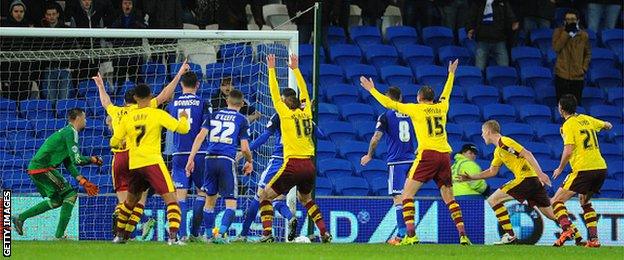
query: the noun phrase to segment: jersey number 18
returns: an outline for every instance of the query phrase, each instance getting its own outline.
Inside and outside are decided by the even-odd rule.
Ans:
[[[312,126],[311,121],[310,119],[306,119],[300,120],[296,118],[295,119],[294,118],[297,135],[298,137],[302,137],[302,133],[304,136],[310,136],[312,131]],[[300,125],[303,125],[303,133],[302,132],[302,126]]]

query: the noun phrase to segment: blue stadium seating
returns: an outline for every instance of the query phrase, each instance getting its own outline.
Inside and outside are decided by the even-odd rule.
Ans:
[[[25,100],[20,102],[20,109],[22,117],[28,119],[44,119],[53,118],[54,116],[53,102],[46,100]],[[13,107],[14,111],[17,109]]]
[[[553,157],[551,149],[549,145],[545,143],[533,142],[523,142],[525,143],[521,143],[521,144],[524,148],[532,153],[538,162],[540,162],[544,160],[548,160],[553,159]]]
[[[599,88],[589,87],[585,87],[584,89],[583,87],[582,98],[582,105],[586,107],[590,107],[596,105],[600,105],[605,103],[605,97],[604,92],[603,90]]]
[[[410,66],[413,72],[416,72],[416,67],[423,65],[429,65],[434,64],[434,56],[433,49],[428,46],[413,44],[408,44],[398,48],[400,54],[403,61]]]
[[[403,102],[410,102],[415,103],[417,100],[417,94],[421,86],[420,85],[412,84],[397,84],[401,91]]]
[[[199,79],[203,79],[203,69],[200,65],[193,63],[188,62],[189,68],[189,70],[195,73]],[[169,76],[173,79],[178,72],[182,65],[182,63],[171,63],[169,66]],[[95,92],[97,93],[97,88]],[[260,47],[261,46],[257,47],[260,48]],[[91,88],[92,87],[88,88],[91,89]]]
[[[347,66],[345,69],[345,74],[348,80],[350,80],[353,84],[357,84],[359,89],[360,78],[361,76],[365,76],[367,78],[372,78],[374,82],[378,82],[379,81],[379,77],[376,70],[373,66],[369,65],[359,64],[353,64],[355,65]]]
[[[607,98],[609,103],[618,107],[624,107],[624,93],[622,89],[623,88],[610,88],[608,89],[607,90]]]
[[[347,140],[355,140],[357,135],[351,124],[345,122],[339,121],[327,121],[325,124],[320,126],[324,133],[335,143],[341,142]]]
[[[607,161],[608,173],[608,178],[614,179],[621,182],[624,180],[624,161],[620,160],[615,160],[617,161]]]
[[[501,132],[505,135],[515,140],[520,143],[524,143],[533,141],[534,132],[530,125],[521,123],[506,123],[501,126]]]
[[[512,48],[511,55],[512,60],[514,64],[515,64],[520,68],[533,67],[537,67],[542,66],[542,55],[539,49],[531,47],[521,46]]]
[[[219,54],[223,63],[227,63],[235,65],[233,67],[239,66],[243,64],[248,64],[252,62],[253,56],[253,50],[252,46],[246,44],[240,43],[234,43],[230,44],[225,44],[220,46],[219,50]],[[282,56],[286,57],[288,53],[287,49],[285,49],[285,46],[281,45],[273,44],[275,45],[266,45],[261,49],[259,48],[260,53],[261,57],[269,53],[270,52],[276,54],[276,56]],[[284,59],[280,59],[276,61],[279,65],[280,60]]]
[[[372,194],[376,196],[389,196],[388,192],[387,177],[377,176],[375,176],[375,177],[371,179],[367,179],[368,183],[369,182]]]
[[[612,198],[619,199],[623,198],[622,193],[623,195],[624,186],[623,188],[622,182],[614,181],[605,181],[601,189],[601,191],[599,195],[600,198]]]
[[[146,82],[150,82],[156,79],[157,78],[162,78],[162,77],[166,78],[167,74],[166,73],[166,67],[164,64],[155,62],[146,62],[145,64],[141,65],[141,69],[140,70],[142,76],[143,74],[143,81]]]
[[[448,118],[452,121],[458,124],[473,122],[478,122],[481,118],[479,109],[476,105],[470,104],[465,104],[457,103],[452,105],[449,109]]]
[[[32,125],[37,137],[41,138],[45,138],[67,125],[67,120],[65,119],[55,119],[51,118],[53,119],[40,119],[32,120],[31,118],[30,122]]]
[[[589,110],[589,114],[602,120],[608,121],[612,123],[613,124],[617,124],[622,122],[622,109],[620,106],[619,108],[614,106],[604,105],[594,105],[596,106],[592,106]]]
[[[415,28],[407,26],[393,26],[386,28],[385,39],[386,37],[386,42],[390,43],[398,49],[402,46],[408,44],[416,44],[418,40],[417,32]]]
[[[454,38],[452,30],[446,27],[438,26],[430,26],[422,29],[422,36],[424,44],[430,46],[435,50],[438,50],[441,46],[453,45]]]
[[[415,82],[413,77],[412,72],[408,67],[393,65],[388,66],[380,68],[380,76],[387,84],[392,85],[402,85],[409,84]]]
[[[300,66],[303,64],[308,64],[311,66],[313,59],[314,46],[311,44],[300,44],[299,47],[299,54]],[[326,59],[324,50],[322,46],[320,46],[319,54],[320,58],[320,63],[325,63],[325,59]]]
[[[494,87],[482,85],[477,85],[466,89],[466,98],[472,103],[481,106],[488,104],[497,103],[499,99],[499,90]]]
[[[341,27],[333,26],[329,26],[328,30],[327,39],[329,45],[343,44],[346,43],[346,37],[344,29]]]
[[[343,83],[344,83],[344,76],[342,70],[339,66],[330,64],[320,64],[319,69],[319,83],[323,86],[332,86],[336,84]]]
[[[481,71],[478,67],[472,66],[458,66],[455,75],[455,84],[465,87],[483,84],[483,77]]]
[[[353,171],[352,166],[350,162],[346,160],[333,158],[334,159],[328,159],[322,160],[318,162],[318,170],[321,176],[329,177],[330,179],[333,177],[342,177],[351,176]]]
[[[490,66],[486,68],[486,78],[489,85],[495,86],[501,88],[505,86],[514,85],[518,83],[518,76],[516,71],[513,67],[495,66]]]
[[[13,120],[4,120],[0,121],[0,137],[4,137],[10,140],[17,140],[30,139],[34,137],[34,133],[33,128],[29,121],[20,119],[15,119]]]
[[[317,144],[316,152],[316,156],[318,160],[328,159],[335,158],[337,154],[337,150],[335,145],[330,141],[323,140],[319,140]]]
[[[372,44],[363,49],[367,62],[372,65],[379,69],[385,66],[393,65],[397,65],[399,61],[399,57],[395,47],[390,45],[376,44]]]
[[[458,31],[458,36],[459,44],[464,47],[468,49],[470,52],[474,54],[476,52],[477,44],[475,40],[476,39],[472,39],[468,38],[465,28],[459,28]]]
[[[360,158],[366,153],[362,151],[367,151],[369,145],[365,142],[348,140],[344,140],[337,146],[340,157],[344,158],[351,162],[353,165],[357,165],[360,161]]]
[[[365,196],[369,195],[369,186],[364,178],[354,177],[341,177],[333,179],[335,189],[338,195],[347,196]]]
[[[535,132],[538,139],[547,143],[551,145],[561,142],[560,127],[562,126],[558,124],[541,124],[534,127]]]
[[[516,107],[523,106],[529,104],[535,103],[535,93],[533,89],[528,87],[522,86],[508,86],[503,88],[503,101],[508,104],[512,105]]]
[[[530,104],[526,104],[528,105],[523,105],[521,109],[519,109],[519,113],[520,119],[526,123],[533,125],[548,123],[552,123],[552,117],[550,108],[544,105]]]
[[[622,76],[620,71],[614,68],[602,68],[590,70],[590,77],[591,83],[595,86],[602,88],[608,88],[622,86]]]
[[[454,61],[455,59],[459,59],[459,64],[466,65],[474,65],[474,56],[467,48],[456,46],[450,45],[448,46],[444,46],[439,48],[438,53],[438,60],[441,65],[446,67],[450,61]]]
[[[463,135],[463,128],[458,124],[451,123],[447,123],[446,128],[448,141],[451,142],[461,142]]]
[[[553,29],[547,28],[549,29],[536,29],[531,31],[530,34],[530,39],[533,45],[539,48],[542,53],[546,54],[549,49],[551,49],[552,45],[552,41]]]
[[[445,84],[448,75],[448,71],[444,67],[433,65],[421,65],[416,68],[416,74],[417,82],[421,84],[434,85],[441,84],[439,83]]]
[[[543,86],[552,85],[552,79],[553,79],[551,71],[548,68],[533,66],[531,67],[522,67],[520,75],[521,79],[524,85],[534,87],[539,86]]]
[[[325,89],[326,96],[329,101],[334,104],[339,104],[356,103],[358,99],[358,92],[355,86],[347,84],[337,84],[332,86]]]
[[[496,120],[501,124],[511,123],[516,121],[516,114],[515,109],[513,106],[505,104],[490,104],[482,106],[482,114],[484,120],[492,120],[490,119]]]
[[[362,60],[362,54],[360,50],[356,45],[348,44],[337,44],[330,47],[330,57],[332,62],[337,65],[343,67],[355,64],[359,64]]]
[[[477,123],[473,121],[473,122],[462,123],[461,125],[462,125],[464,132],[464,137],[469,141],[476,144],[483,143],[483,140],[481,136],[482,132],[481,130],[482,128],[482,123]],[[477,120],[477,122],[479,121],[481,120]]]
[[[620,124],[614,124],[612,129],[609,131],[608,136],[609,140],[617,144],[622,146],[624,143],[624,125]]]
[[[1,118],[16,118],[17,116],[17,102],[13,100],[2,98],[0,98],[0,116],[4,116]]]
[[[370,105],[359,103],[350,103],[352,104],[347,104],[340,106],[340,110],[342,118],[350,122],[366,121],[370,122],[375,120],[375,114],[372,107]]]
[[[552,70],[554,67],[556,63],[556,59],[557,55],[555,51],[553,49],[549,49],[546,55],[546,64],[548,68]]]
[[[333,192],[333,187],[331,181],[327,178],[321,177],[317,177],[316,180],[316,186],[315,184],[316,190],[315,195],[320,196],[331,196]]]
[[[537,102],[543,105],[546,105],[550,107],[554,107],[558,105],[557,104],[555,89],[553,86],[536,86],[538,87],[534,87],[536,94],[536,98]]]
[[[376,130],[376,120],[372,121],[357,121],[352,123],[353,127],[356,131],[359,139],[362,140],[367,141],[371,140],[371,139],[373,135]]]
[[[375,44],[381,44],[382,42],[381,34],[379,28],[372,26],[353,26],[349,28],[350,36],[354,43],[355,43],[363,50],[369,46]]]
[[[605,144],[600,144],[600,150],[603,157],[606,161],[612,161],[621,160],[623,155],[622,149],[619,145],[615,144],[603,143]]]
[[[591,53],[591,59],[590,68],[592,69],[609,68],[613,68],[615,65],[615,56],[614,52],[608,49],[600,48],[592,48]]]
[[[602,44],[619,55],[621,55],[624,47],[624,30],[620,29],[605,29],[607,30],[603,30],[601,36]]]
[[[56,114],[57,118],[66,118],[67,113],[70,109],[75,108],[87,108],[87,102],[84,100],[72,99],[65,99],[63,100],[58,100],[56,106]],[[91,114],[88,109],[85,111],[87,115],[91,115]]]

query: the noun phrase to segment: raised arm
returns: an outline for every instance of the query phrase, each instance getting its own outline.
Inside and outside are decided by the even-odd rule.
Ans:
[[[158,105],[160,105],[172,99],[175,91],[176,86],[177,86],[182,75],[188,71],[190,67],[189,66],[186,59],[185,60],[176,75],[168,85],[158,94],[156,98]]]
[[[450,95],[452,91],[454,83],[455,72],[457,68],[458,64],[458,60],[457,58],[454,62],[449,61],[448,74],[448,76],[442,93],[441,94],[440,98],[440,102],[449,102],[450,98]]]
[[[275,55],[270,53],[267,57],[267,62],[269,77],[269,88],[272,101],[277,113],[281,113],[288,109],[284,103],[281,99],[280,95],[279,86],[277,80],[275,68]]]
[[[306,102],[311,103],[306,83],[301,72],[298,67],[298,56],[294,54],[290,54],[290,62],[289,67],[293,70],[297,82],[297,86],[300,94],[299,93],[300,100],[304,100]]]
[[[161,125],[172,132],[176,132],[182,134],[187,134],[190,129],[190,124],[188,120],[188,115],[183,109],[178,115],[179,120],[177,120],[166,112],[161,110],[157,110],[160,115],[159,120],[160,118]]]
[[[400,102],[393,100],[377,91],[372,80],[373,79],[366,79],[363,75],[360,79],[360,83],[363,88],[371,93],[371,94],[380,104],[386,108],[394,110],[407,115],[414,115],[416,111],[415,110],[416,104],[404,104]]]
[[[108,106],[112,104],[110,97],[106,91],[104,83],[100,73],[98,73],[97,76],[93,77],[92,78],[96,84],[96,85],[98,89],[99,97],[102,107],[106,109]]]

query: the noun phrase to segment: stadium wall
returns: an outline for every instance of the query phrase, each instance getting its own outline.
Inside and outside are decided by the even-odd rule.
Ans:
[[[317,200],[336,243],[382,243],[395,234],[396,212],[389,198],[354,197],[322,197]],[[116,198],[112,196],[100,196],[96,197],[81,197],[76,205],[72,219],[66,232],[70,238],[84,240],[105,240],[112,239],[110,228],[111,215],[116,203]],[[417,233],[423,243],[438,243],[445,244],[458,242],[457,233],[444,202],[433,198],[421,198],[416,200],[416,220],[418,224]],[[554,222],[546,219],[536,211],[516,202],[506,203],[513,225],[523,244],[551,245],[558,236],[558,228]],[[484,200],[460,200],[467,232],[474,244],[491,244],[499,239],[499,232],[496,216]],[[592,203],[599,214],[598,231],[603,245],[611,245],[624,246],[624,200],[596,200]],[[14,236],[14,239],[39,240],[42,233],[53,234],[56,227],[58,216],[55,210],[29,220],[26,227],[37,227],[36,231],[28,232],[29,236]],[[156,218],[157,222],[154,231],[147,239],[161,241],[166,240],[166,216],[160,197],[153,197],[145,208],[145,216]],[[586,237],[587,232],[582,219],[582,210],[575,199],[566,204],[571,215],[572,220]],[[13,211],[19,212],[43,199],[36,196],[13,196]],[[236,211],[236,220],[232,225],[231,236],[240,232],[244,208]],[[307,220],[300,222],[299,230],[307,231]],[[305,217],[305,211],[299,205],[297,217]],[[261,224],[257,220],[252,229],[262,230]],[[223,205],[220,205],[217,221],[221,219]],[[241,203],[248,198],[239,198]],[[285,221],[279,217],[275,221]],[[189,211],[188,218],[192,217]]]

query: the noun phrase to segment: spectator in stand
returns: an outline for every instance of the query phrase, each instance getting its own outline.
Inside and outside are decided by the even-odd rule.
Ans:
[[[17,72],[29,72],[37,64],[34,62],[19,62],[4,62],[0,63],[0,80],[2,96],[8,98],[16,100],[28,99],[32,85],[32,81],[38,76],[33,73],[14,73]],[[26,17],[27,9],[22,1],[17,0],[10,3],[8,10],[8,15],[6,19],[2,24],[3,27],[33,27]],[[0,40],[1,50],[14,51],[21,50],[25,47],[30,47],[32,41],[29,39],[27,40],[21,37],[4,37]]]
[[[595,32],[599,32],[605,29],[613,29],[621,12],[622,6],[622,0],[588,0],[587,9],[587,24],[589,29]]]
[[[464,26],[466,21],[466,12],[469,8],[467,0],[439,0],[434,2],[439,6],[441,17],[441,25],[452,29],[455,35],[457,33],[457,29]]]
[[[60,17],[62,13],[62,9],[60,5],[58,3],[54,2],[50,2],[45,5],[44,10],[44,16],[42,20],[41,21],[41,26],[47,28],[68,28]]]
[[[489,188],[485,181],[486,180],[477,180],[466,182],[462,182],[458,181],[459,174],[477,175],[481,173],[481,168],[475,161],[478,154],[478,148],[473,144],[465,144],[460,151],[454,157],[454,162],[451,168],[453,179],[453,193],[456,199],[485,199],[489,194]]]
[[[554,18],[555,10],[555,0],[526,0],[523,5],[523,9],[525,10],[523,20],[523,28],[526,33],[531,33],[529,32],[535,29],[546,29],[551,28],[551,24]]]
[[[143,17],[138,14],[134,7],[134,0],[122,0],[120,5],[122,12],[111,24],[111,28],[134,29],[144,29],[148,27],[143,22]],[[137,72],[142,60],[140,56],[130,56],[128,57],[120,57],[113,60],[113,64],[116,69],[115,75],[116,77],[115,81],[117,85],[122,85],[125,81],[127,73],[131,81],[137,82],[138,78]],[[122,39],[114,39],[112,44],[116,47],[133,47],[142,45],[142,39],[131,39],[126,38]]]
[[[304,13],[303,12],[315,4],[315,0],[285,0],[284,2],[287,6],[289,17],[293,18],[299,32],[299,44],[307,44],[311,42],[314,28],[314,9]],[[327,39],[329,24],[338,20],[341,2],[338,0],[327,0],[323,1],[322,28],[321,36],[322,38],[322,43],[325,53],[325,57],[329,57],[329,45]],[[301,16],[294,18],[299,12]]]
[[[214,94],[211,98],[211,103],[212,111],[216,111],[227,107],[227,103],[226,101],[229,94],[234,88],[232,84],[232,78],[226,77],[222,79],[219,92]],[[250,124],[257,120],[261,115],[254,107],[250,106],[247,100],[244,100],[243,106],[239,112],[247,117]]]
[[[138,14],[134,8],[134,0],[121,0],[121,7],[122,13],[116,17],[113,21],[110,27],[113,28],[136,29],[143,29],[147,28],[143,21],[143,17]]]
[[[509,58],[506,43],[510,35],[510,30],[516,31],[520,26],[509,4],[506,0],[476,0],[472,6],[469,19],[466,25],[467,34],[470,39],[476,39],[477,45],[475,56],[475,62],[477,67],[484,71],[488,62],[488,59],[491,54],[495,55],[497,65],[502,66],[509,66]]]
[[[182,7],[183,11],[182,16],[183,23],[186,23],[198,25],[201,28],[205,28],[206,25],[211,24],[217,24],[215,16],[216,12],[216,2],[209,0],[182,0]]]
[[[391,4],[391,0],[359,0],[359,5],[362,10],[361,17],[362,15],[362,21],[364,25],[375,26],[381,28],[382,21],[381,18],[385,12],[388,5]]]
[[[67,0],[66,2],[65,13],[66,19],[70,22],[72,27],[81,28],[101,28],[110,26],[115,12],[110,0]]]
[[[5,27],[31,27],[34,25],[30,21],[26,19],[26,12],[27,10],[25,4],[20,0],[16,0],[11,3],[9,10],[9,14],[7,17],[7,19],[2,26]]]
[[[436,24],[434,20],[437,11],[432,1],[414,0],[398,0],[398,5],[402,11],[403,25],[415,27],[420,36],[422,32],[422,28]]]
[[[145,13],[149,15],[148,26],[151,29],[183,29],[182,16],[183,12],[181,2],[180,0],[144,0],[143,5]]]
[[[262,10],[262,6],[267,2],[264,0],[218,0],[217,15],[217,20],[220,30],[247,30],[247,24],[248,24],[245,7],[248,3],[250,5],[254,20],[257,25],[260,29],[265,25]]]
[[[49,100],[54,101],[68,98],[71,87],[71,80],[70,65],[68,61],[62,61],[46,61],[41,63],[43,77],[41,80],[41,87],[40,91],[43,93],[43,97]],[[55,2],[47,2],[44,8],[45,15],[41,22],[41,26],[48,28],[67,28],[63,21],[59,19],[62,12],[61,6]],[[75,42],[74,39],[66,38],[44,38],[45,44],[45,48],[54,50],[67,49],[71,49]]]
[[[565,21],[564,25],[555,29],[553,33],[552,42],[553,48],[557,55],[555,66],[555,79],[556,97],[558,101],[564,94],[571,94],[575,96],[580,105],[585,76],[588,70],[591,57],[591,48],[588,33],[580,28],[579,23],[579,15],[575,10],[571,9],[565,13]]]

